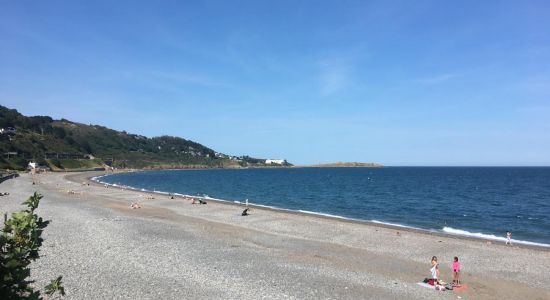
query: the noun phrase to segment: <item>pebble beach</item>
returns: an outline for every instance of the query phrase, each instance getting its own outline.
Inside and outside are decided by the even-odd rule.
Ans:
[[[105,186],[93,182],[88,179],[101,174],[97,172],[27,174],[0,183],[0,192],[10,192],[0,198],[0,211],[9,213],[22,209],[21,203],[35,191],[44,195],[37,213],[51,222],[44,232],[40,259],[32,263],[32,276],[37,287],[43,287],[53,278],[62,275],[67,299],[406,299],[550,299],[550,248],[504,245],[504,244],[377,225],[254,207],[246,217],[240,216],[245,205],[208,201],[208,205],[194,205],[186,199]],[[466,290],[441,292],[419,286],[418,282],[429,276],[430,260],[434,255],[439,258],[442,279],[449,283],[452,279],[451,265],[453,257],[459,256],[462,266],[462,282],[468,286]],[[138,203],[142,208],[130,209],[132,202]]]

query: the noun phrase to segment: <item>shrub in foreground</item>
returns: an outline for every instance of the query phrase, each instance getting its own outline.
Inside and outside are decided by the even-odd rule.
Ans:
[[[11,218],[5,220],[4,225],[0,233],[0,299],[43,299],[39,291],[33,289],[30,284],[34,281],[27,280],[30,275],[30,270],[29,266],[31,262],[39,258],[39,250],[43,241],[41,237],[43,231],[49,223],[36,215],[35,211],[38,206],[42,196],[36,192],[23,203],[28,208],[12,214]],[[65,294],[61,282],[62,277],[60,276],[45,287],[45,294],[52,298],[57,291],[62,296]]]

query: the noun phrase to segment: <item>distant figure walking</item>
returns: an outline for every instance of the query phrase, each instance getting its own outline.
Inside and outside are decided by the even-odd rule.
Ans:
[[[460,284],[460,272],[461,266],[459,260],[458,262],[458,257],[454,257],[454,260],[452,265],[453,273],[453,284],[458,285]]]
[[[507,231],[506,236],[506,245],[512,245],[512,241],[511,239],[512,237],[512,233],[509,231]]]
[[[248,210],[249,212],[249,208],[247,208],[243,210],[242,215],[243,216],[248,216],[249,215]]]

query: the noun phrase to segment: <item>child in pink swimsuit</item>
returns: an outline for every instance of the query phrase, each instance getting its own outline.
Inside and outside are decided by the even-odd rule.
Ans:
[[[458,260],[458,257],[454,257],[454,260],[452,265],[453,273],[453,284],[459,285],[460,284],[459,280],[460,274],[460,268],[461,268],[460,264]]]

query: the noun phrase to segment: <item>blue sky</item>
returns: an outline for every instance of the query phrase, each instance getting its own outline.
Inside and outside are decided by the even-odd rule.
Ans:
[[[0,103],[28,115],[48,115],[84,123],[98,124],[147,136],[172,135],[194,140],[224,153],[269,158],[285,158],[297,164],[343,161],[379,162],[388,165],[550,165],[550,1],[177,1],[0,1]]]

